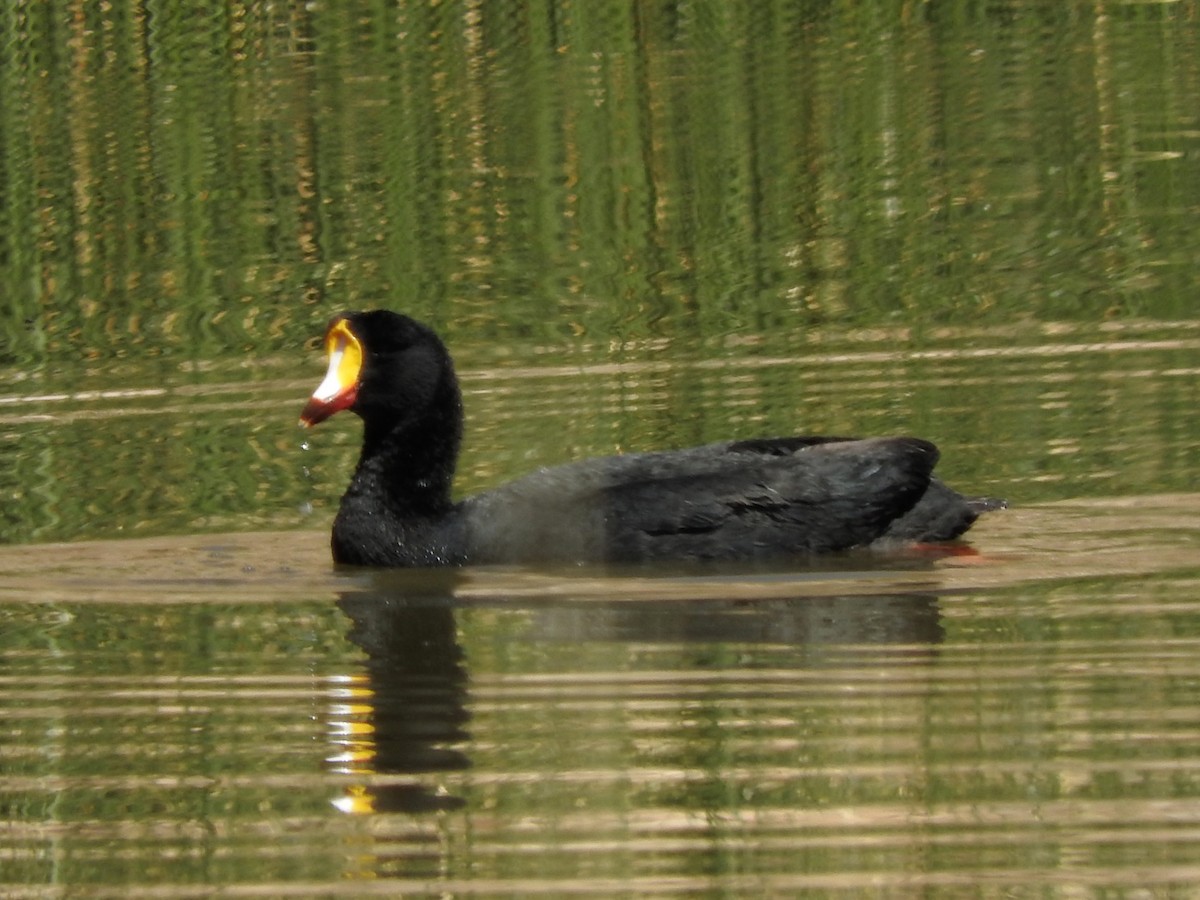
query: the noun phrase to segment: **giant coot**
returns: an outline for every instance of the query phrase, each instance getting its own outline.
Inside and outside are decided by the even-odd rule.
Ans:
[[[932,443],[912,437],[857,439],[807,436],[727,441],[693,448],[594,458],[542,470],[455,503],[450,493],[462,432],[462,399],[450,354],[433,330],[405,315],[379,310],[338,315],[324,335],[329,371],[301,413],[301,425],[312,426],[345,408],[359,415],[364,427],[361,455],[333,524],[332,549],[335,562],[369,566],[438,566],[497,563],[752,560],[809,556],[871,545],[951,541],[967,530],[981,512],[1004,505],[1000,500],[963,497],[930,475],[940,454]]]

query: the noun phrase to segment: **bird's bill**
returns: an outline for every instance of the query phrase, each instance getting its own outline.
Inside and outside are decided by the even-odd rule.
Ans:
[[[339,411],[352,406],[355,401],[363,363],[362,345],[350,329],[347,319],[340,318],[333,321],[327,331],[324,342],[328,360],[328,367],[326,375],[301,412],[300,424],[306,427],[315,425]]]

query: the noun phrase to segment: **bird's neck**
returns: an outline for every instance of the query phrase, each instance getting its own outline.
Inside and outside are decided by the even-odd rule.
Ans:
[[[461,437],[461,413],[456,403],[453,409],[410,417],[397,422],[366,424],[361,455],[346,495],[346,501],[376,502],[383,507],[380,511],[402,518],[439,516],[452,508],[451,489]]]

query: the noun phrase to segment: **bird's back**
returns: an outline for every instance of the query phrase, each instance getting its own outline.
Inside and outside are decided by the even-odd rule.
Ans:
[[[786,438],[713,444],[689,449],[599,458],[543,470],[463,502],[457,511],[464,519],[468,563],[560,561],[637,562],[642,561],[748,559],[826,553],[871,543],[916,505],[928,488],[938,453],[932,443],[912,438],[853,440],[822,438]]]

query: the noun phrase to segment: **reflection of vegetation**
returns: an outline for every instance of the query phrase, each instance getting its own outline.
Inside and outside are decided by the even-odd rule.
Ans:
[[[335,499],[353,452],[352,426],[326,433],[315,459],[299,458],[292,389],[261,394],[282,350],[290,368],[334,307],[391,304],[409,309],[445,331],[464,366],[552,361],[565,367],[558,376],[484,384],[468,402],[471,420],[462,487],[473,490],[545,463],[591,454],[796,430],[919,432],[959,449],[945,461],[984,490],[1025,478],[1039,496],[1078,494],[1080,472],[1121,478],[1120,490],[1176,489],[1195,456],[1182,436],[1196,393],[1187,380],[1098,383],[1102,357],[1070,364],[1059,397],[1042,398],[1044,368],[983,360],[745,366],[760,355],[809,353],[832,338],[830,324],[888,326],[877,346],[970,340],[934,337],[933,325],[1043,318],[1094,323],[1106,315],[1192,316],[1194,225],[1179,213],[1197,204],[1196,157],[1177,153],[1200,60],[1194,27],[1172,27],[1182,4],[1126,5],[1098,24],[1088,7],[907,3],[869,12],[844,4],[698,2],[645,6],[614,3],[486,5],[208,4],[206,15],[126,2],[83,4],[57,2],[7,7],[0,24],[0,361],[32,379],[14,389],[25,394],[167,384],[164,409],[129,398],[1,407],[1,540],[294,523],[302,502]],[[1189,365],[1184,349],[1146,364],[1170,372]],[[729,369],[694,369],[698,357],[720,357]],[[619,360],[627,370],[589,370]]]
[[[68,603],[9,607],[0,640],[3,674],[24,686],[1,694],[5,716],[5,819],[27,829],[9,845],[22,848],[3,868],[6,884],[146,884],[179,879],[221,882],[242,878],[325,878],[340,868],[345,848],[323,836],[281,861],[278,834],[260,837],[258,825],[268,816],[295,821],[328,816],[328,789],[308,790],[325,735],[320,717],[335,695],[321,673],[340,674],[358,663],[360,654],[342,640],[343,618],[328,601],[288,603],[286,616],[273,604],[174,603],[165,584],[161,601],[143,604]],[[128,852],[111,852],[122,841]],[[53,838],[33,832],[54,829]]]
[[[1177,606],[1179,578],[1164,578],[1160,591],[1132,587],[1134,579],[1107,577],[1003,588],[947,600],[947,642],[924,654],[912,643],[820,647],[769,627],[761,644],[735,632],[716,642],[680,640],[682,610],[654,612],[623,600],[613,606],[467,611],[462,617],[463,642],[470,662],[474,772],[490,776],[466,781],[474,809],[526,823],[530,808],[538,812],[541,878],[569,871],[574,856],[547,840],[607,839],[617,851],[593,856],[592,866],[649,866],[667,857],[695,872],[897,870],[915,859],[935,870],[993,856],[1006,865],[998,834],[1051,854],[1061,850],[1050,815],[1073,822],[1085,802],[1186,801],[1197,794],[1196,780],[1179,774],[1195,756],[1191,731],[1172,725],[1193,706],[1191,650],[1200,631],[1200,620]],[[785,623],[784,606],[736,604],[741,615]],[[1154,851],[1158,860],[1184,854],[1184,842],[1165,841]],[[615,853],[641,839],[643,857],[614,860]],[[721,613],[711,606],[693,614],[699,619]],[[787,602],[801,616],[807,600]],[[523,635],[517,617],[530,621]]]
[[[1137,333],[1163,348],[1076,352],[1106,335],[1087,328],[1029,348],[1011,347],[998,357],[953,351],[890,353],[873,344],[817,345],[794,357],[765,357],[752,345],[719,360],[664,359],[661,353],[631,351],[625,365],[571,365],[574,354],[552,357],[539,367],[477,367],[463,365],[467,430],[457,490],[470,493],[551,464],[607,453],[695,444],[735,437],[803,432],[842,434],[914,433],[931,437],[946,451],[939,469],[949,481],[981,493],[1005,495],[1020,506],[1047,499],[1194,491],[1191,479],[1200,461],[1192,414],[1200,399],[1192,372],[1196,339],[1179,340],[1180,329],[1165,328]],[[85,397],[0,407],[0,541],[32,541],[299,526],[325,528],[357,454],[361,431],[354,417],[337,420],[307,441],[295,424],[305,391],[319,379],[319,366],[309,367],[312,382],[245,378],[231,364],[192,384],[173,383],[149,396]],[[311,503],[317,515],[300,514]]]
[[[1088,7],[894,3],[889,11],[767,1],[735,8],[710,0],[642,8],[614,2],[457,7],[453,4],[399,6],[208,4],[205,14],[124,2],[96,5],[55,2],[11,7],[0,21],[0,96],[4,354],[8,357],[61,359],[123,353],[193,355],[294,346],[311,335],[332,305],[398,304],[471,336],[561,337],[582,330],[605,337],[771,330],[799,321],[1035,316],[1095,318],[1115,311],[1183,315],[1194,233],[1180,227],[1179,212],[1195,204],[1195,160],[1176,152],[1200,56],[1177,4],[1133,5],[1109,11],[1103,28]]]
[[[455,606],[425,579],[348,576],[340,610],[326,598],[269,603],[247,582],[245,602],[217,602],[229,578],[190,591],[186,602],[170,593],[114,603],[88,599],[9,604],[0,638],[5,719],[5,809],[15,852],[3,869],[9,884],[266,885],[345,886],[344,871],[425,886],[447,878],[524,885],[555,878],[670,878],[685,874],[832,873],[975,870],[1023,872],[1030,853],[1076,859],[1086,854],[1138,853],[1143,871],[1180,871],[1195,856],[1191,832],[1168,827],[1200,794],[1194,771],[1197,618],[1179,594],[1200,572],[1188,569],[1155,579],[1110,576],[1022,583],[954,596],[642,601],[620,598],[493,596],[494,605]],[[381,808],[357,823],[329,805],[347,788],[378,798],[418,789],[448,812],[432,816]],[[1080,838],[1079,816],[1090,816],[1100,837]],[[1115,824],[1115,811],[1128,811],[1133,825]]]

